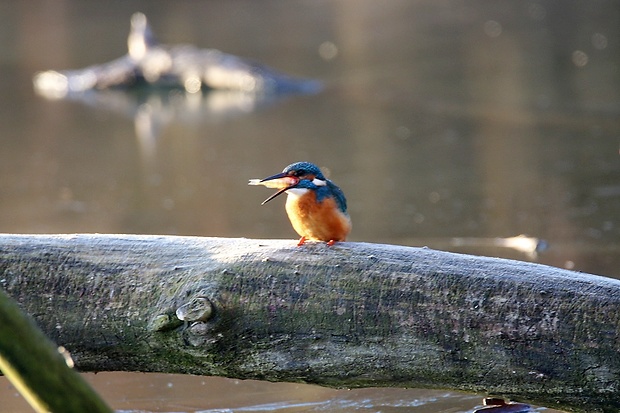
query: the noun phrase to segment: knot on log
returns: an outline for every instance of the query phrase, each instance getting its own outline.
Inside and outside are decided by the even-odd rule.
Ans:
[[[161,302],[155,307],[161,309],[150,320],[146,328],[151,332],[164,332],[176,329],[184,324],[195,331],[202,329],[194,325],[199,324],[203,324],[214,319],[216,312],[216,303],[218,302],[214,297],[213,288],[203,288],[193,293],[190,289],[183,294],[184,298],[172,299],[172,303],[168,301],[171,298],[166,298],[167,303]]]
[[[212,317],[214,310],[213,306],[208,298],[201,296],[192,298],[189,302],[179,307],[176,311],[176,315],[178,319],[189,323],[196,322],[206,322]]]
[[[163,314],[159,314],[152,318],[149,323],[147,327],[149,331],[154,332],[161,332],[171,330],[177,328],[183,324],[182,320],[179,320],[175,314],[169,313],[165,313]]]
[[[224,336],[216,331],[216,327],[219,323],[216,322],[216,306],[217,301],[208,290],[203,289],[195,293],[188,292],[185,294],[188,298],[182,300],[181,304],[177,304],[176,308],[169,309],[162,313],[155,315],[150,321],[147,328],[151,332],[164,332],[177,329],[183,325],[186,327],[178,330],[179,335],[182,336],[184,341],[192,347],[201,347],[208,346],[215,343]]]
[[[207,323],[201,322],[195,322],[182,332],[186,342],[193,347],[208,348],[223,338],[223,333],[215,332],[213,326]]]

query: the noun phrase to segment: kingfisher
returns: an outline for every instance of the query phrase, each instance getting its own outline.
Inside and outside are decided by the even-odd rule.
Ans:
[[[301,237],[297,245],[302,246],[306,240],[325,241],[329,247],[338,241],[345,241],[351,229],[351,220],[347,212],[346,199],[342,190],[331,181],[325,178],[323,174],[317,166],[308,162],[296,162],[286,167],[282,172],[263,179],[251,179],[248,185],[261,185],[271,188],[280,189],[261,203],[262,206],[286,191],[287,195],[285,209],[294,229]]]

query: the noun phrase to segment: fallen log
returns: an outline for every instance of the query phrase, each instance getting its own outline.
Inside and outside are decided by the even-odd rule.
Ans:
[[[620,281],[531,263],[456,254],[421,248],[346,242],[329,247],[319,242],[297,247],[294,241],[158,236],[105,235],[6,235],[0,235],[0,286],[32,316],[51,339],[68,349],[81,371],[151,371],[304,382],[337,387],[388,386],[446,388],[490,394],[576,412],[614,412],[620,410]]]

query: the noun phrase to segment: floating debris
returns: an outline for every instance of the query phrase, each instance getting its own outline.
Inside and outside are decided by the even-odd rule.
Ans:
[[[548,249],[548,242],[545,240],[521,234],[517,236],[505,238],[495,237],[497,238],[460,238],[456,237],[451,239],[451,245],[456,247],[467,246],[485,246],[507,248],[515,250],[524,253],[529,257],[536,258],[539,253]]]
[[[484,398],[483,401],[483,405],[486,406],[476,410],[472,413],[528,413],[532,412],[530,405],[520,403],[512,402],[507,402],[500,398]]]
[[[143,13],[135,13],[131,19],[131,29],[128,38],[128,54],[107,63],[74,70],[56,71],[52,70],[37,73],[33,79],[35,90],[43,96],[52,99],[60,99],[70,94],[93,90],[99,90],[113,88],[128,88],[140,85],[146,85],[154,87],[176,87],[184,89],[190,93],[196,93],[204,89],[220,89],[256,93],[278,94],[296,93],[305,94],[316,93],[321,90],[321,83],[315,80],[301,79],[288,76],[251,60],[224,53],[215,49],[200,49],[190,45],[167,45],[158,43]]]

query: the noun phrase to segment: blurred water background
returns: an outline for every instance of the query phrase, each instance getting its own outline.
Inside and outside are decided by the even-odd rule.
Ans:
[[[598,0],[563,2],[551,0],[434,0],[377,2],[370,0],[220,0],[179,2],[130,0],[106,2],[64,0],[28,2],[2,0],[0,10],[0,233],[131,233],[266,238],[296,238],[283,210],[283,199],[259,206],[272,191],[246,186],[248,179],[269,176],[293,161],[307,160],[322,166],[347,195],[353,224],[350,240],[419,246],[530,261],[619,278],[620,266],[620,4]],[[234,92],[188,93],[180,89],[149,92],[104,91],[74,99],[48,99],[34,93],[32,75],[41,70],[79,68],[109,61],[125,54],[130,15],[144,11],[161,42],[186,43],[251,58],[288,74],[324,81],[322,93],[274,99]],[[215,378],[109,373],[88,376],[115,409],[156,412],[198,411],[470,412],[483,396],[424,390],[369,389],[346,392],[301,385],[245,382]],[[30,411],[3,377],[0,381],[0,412]]]

